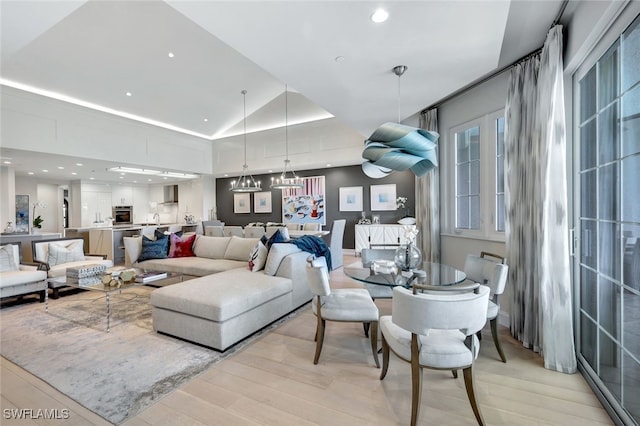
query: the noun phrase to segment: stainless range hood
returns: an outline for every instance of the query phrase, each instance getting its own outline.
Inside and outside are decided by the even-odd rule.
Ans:
[[[178,203],[178,185],[167,185],[163,187],[164,191],[164,195],[163,204],[173,204]]]

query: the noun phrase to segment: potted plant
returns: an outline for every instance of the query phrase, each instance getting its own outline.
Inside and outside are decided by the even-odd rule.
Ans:
[[[35,211],[36,211],[36,207],[40,207],[43,208],[47,206],[41,202],[37,202],[33,204],[33,216],[34,218],[32,223],[33,227],[32,228],[32,232],[35,233],[42,228],[43,219],[40,215],[36,216]]]

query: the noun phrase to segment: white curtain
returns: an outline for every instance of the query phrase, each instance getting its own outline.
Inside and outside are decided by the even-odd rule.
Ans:
[[[415,192],[415,207],[416,211],[417,225],[419,232],[417,238],[419,246],[422,250],[423,260],[426,261],[439,263],[440,259],[440,226],[439,203],[440,199],[439,194],[439,168],[437,167],[420,177],[416,177]],[[438,132],[437,112],[437,108],[433,108],[421,113],[419,125],[421,129]],[[440,152],[436,146],[436,159]]]
[[[566,153],[562,49],[562,27],[557,25],[549,31],[541,53],[514,67],[506,103],[505,148],[505,178],[507,261],[510,269],[509,278],[514,290],[511,317],[511,332],[523,345],[541,353],[546,368],[567,373],[576,372],[576,361],[574,345],[568,228]]]

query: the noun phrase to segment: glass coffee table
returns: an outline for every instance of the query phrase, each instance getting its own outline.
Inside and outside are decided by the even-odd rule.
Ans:
[[[111,300],[111,294],[119,294],[128,289],[140,286],[148,286],[157,287],[166,284],[167,280],[182,281],[183,274],[175,272],[166,272],[166,277],[147,282],[136,282],[135,280],[128,282],[120,282],[119,285],[110,285],[102,283],[101,276],[96,276],[96,281],[88,284],[80,284],[69,281],[66,276],[55,277],[46,279],[49,287],[56,288],[63,286],[103,293],[106,303],[106,332],[110,332]],[[157,271],[151,271],[138,268],[130,268],[134,269],[137,275]],[[48,297],[45,296],[45,311],[49,313],[48,301]]]

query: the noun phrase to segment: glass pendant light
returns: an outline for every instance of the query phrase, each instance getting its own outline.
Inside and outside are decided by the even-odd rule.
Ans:
[[[248,167],[246,159],[247,155],[246,130],[246,90],[242,90],[241,92],[243,96],[244,122],[244,162],[242,175],[236,180],[232,181],[229,190],[233,192],[244,193],[258,192],[263,190],[260,185],[260,181],[256,181],[250,173]]]
[[[271,178],[271,183],[270,188],[275,189],[296,189],[303,188],[303,179],[297,176],[290,164],[290,161],[288,157],[288,92],[286,84],[285,86],[285,154],[284,167],[282,172],[279,176]]]

